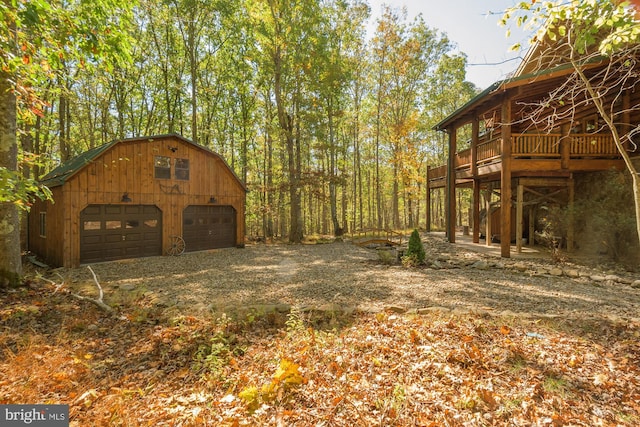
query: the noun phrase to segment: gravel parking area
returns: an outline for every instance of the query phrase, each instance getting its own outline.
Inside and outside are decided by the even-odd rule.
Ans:
[[[424,238],[428,266],[423,268],[406,268],[399,264],[389,265],[381,263],[375,250],[363,248],[348,242],[299,245],[275,244],[253,244],[241,249],[232,248],[185,254],[177,257],[156,257],[96,264],[91,266],[104,289],[106,302],[129,298],[145,303],[174,309],[186,314],[208,310],[219,311],[258,305],[294,305],[310,307],[338,307],[368,311],[376,311],[388,308],[457,310],[533,316],[603,316],[637,320],[640,316],[640,289],[636,288],[639,278],[628,272],[612,273],[574,264],[550,265],[550,258],[504,259],[445,242],[443,238],[431,235]],[[58,269],[67,284],[84,295],[95,295],[96,289],[88,269],[82,267],[77,269]]]

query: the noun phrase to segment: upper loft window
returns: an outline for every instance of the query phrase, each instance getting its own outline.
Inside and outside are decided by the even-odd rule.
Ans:
[[[170,157],[160,156],[155,156],[154,165],[154,177],[157,179],[171,179],[171,161]]]
[[[175,158],[175,179],[182,180],[189,180],[189,160],[185,159]]]

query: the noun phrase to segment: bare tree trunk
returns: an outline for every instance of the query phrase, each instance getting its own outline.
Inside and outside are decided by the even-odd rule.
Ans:
[[[17,286],[21,283],[22,269],[20,246],[20,224],[18,206],[11,202],[0,202],[0,288]],[[8,74],[0,70],[0,166],[11,172],[17,172],[17,163],[18,151],[16,135],[16,100],[13,86]]]
[[[337,149],[335,139],[335,133],[333,117],[333,108],[332,99],[330,98],[327,104],[329,135],[329,184],[330,212],[334,236],[340,236],[343,234],[343,230],[340,226],[338,219],[337,208],[337,194],[336,183],[337,179],[336,166]]]
[[[59,148],[60,160],[63,162],[67,161],[70,157],[70,151],[68,129],[67,121],[69,116],[68,113],[69,106],[68,105],[68,93],[66,89],[67,84],[64,84],[63,92],[60,96],[59,103]]]
[[[399,182],[400,178],[399,173],[398,166],[396,162],[394,162],[393,167],[393,177],[391,209],[392,209],[392,225],[395,229],[400,227],[399,197]]]

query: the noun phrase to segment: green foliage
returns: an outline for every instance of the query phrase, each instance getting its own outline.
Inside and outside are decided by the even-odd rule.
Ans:
[[[26,178],[21,171],[14,171],[0,165],[0,202],[6,202],[13,203],[23,210],[28,210],[37,197],[42,200],[52,200],[52,194],[50,189],[31,178]],[[30,156],[20,155],[19,162],[22,169],[40,164],[36,156]]]
[[[417,229],[414,229],[411,235],[409,240],[407,252],[403,258],[403,265],[415,266],[423,264],[425,261],[426,255],[424,247],[419,233]]]
[[[218,332],[211,338],[207,344],[203,344],[199,346],[194,357],[194,362],[192,366],[193,370],[211,378],[217,379],[221,377],[224,368],[229,362],[233,354],[231,346],[227,338],[222,332]]]
[[[574,50],[581,55],[592,53],[604,55],[610,55],[627,47],[640,42],[640,24],[630,3],[625,1],[617,2],[606,0],[572,0],[568,2],[563,0],[555,1],[531,2],[523,1],[505,11],[499,24],[507,26],[509,22],[515,21],[516,25],[530,29],[537,30],[531,41],[533,43],[547,39],[554,42],[566,37]]]

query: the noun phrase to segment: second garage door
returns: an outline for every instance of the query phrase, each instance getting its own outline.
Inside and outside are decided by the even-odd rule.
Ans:
[[[236,210],[231,206],[192,205],[184,209],[183,216],[183,236],[186,251],[194,251],[218,248],[233,247],[236,245]]]

